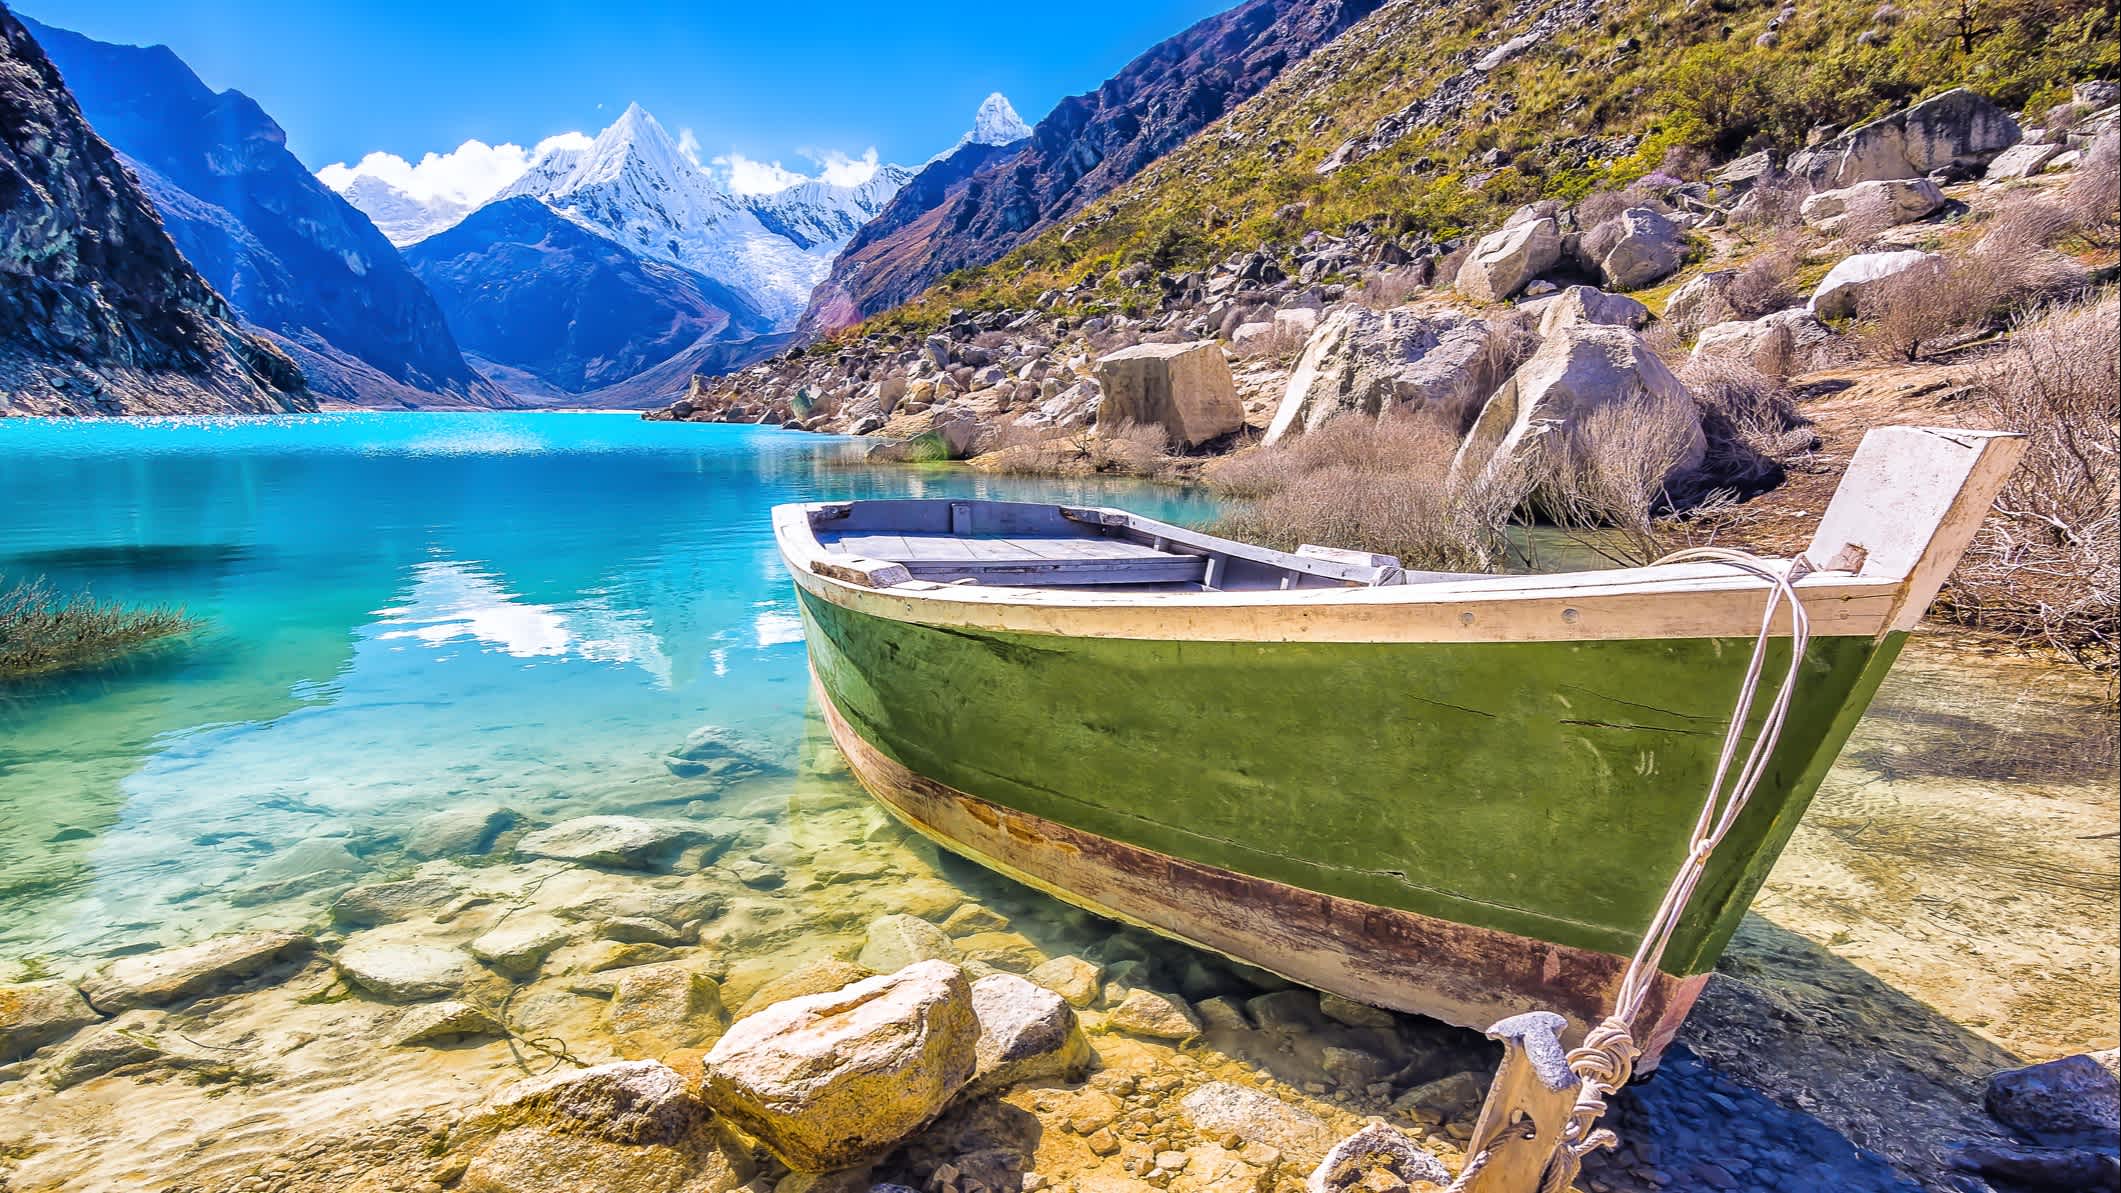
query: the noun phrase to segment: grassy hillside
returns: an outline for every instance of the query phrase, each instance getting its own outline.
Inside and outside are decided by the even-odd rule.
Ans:
[[[1360,221],[1381,230],[1443,238],[1481,227],[1516,205],[1538,198],[1572,199],[1664,169],[1684,174],[1755,148],[1797,149],[1816,126],[1857,124],[1949,87],[1966,84],[2034,122],[2078,80],[2115,77],[2121,66],[2115,11],[2102,0],[1903,0],[1899,3],[1757,0],[1525,0],[1519,3],[1397,0],[1298,66],[1255,99],[1078,216],[990,266],[958,274],[858,331],[926,329],[953,307],[1023,306],[1043,291],[1095,279],[1102,301],[1126,304],[1118,267],[1143,260],[1165,269],[1194,267],[1239,250],[1292,244],[1312,229],[1337,233]],[[1474,60],[1528,30],[1535,44],[1490,72],[1473,69]],[[1351,140],[1375,150],[1322,173],[1321,166]]]

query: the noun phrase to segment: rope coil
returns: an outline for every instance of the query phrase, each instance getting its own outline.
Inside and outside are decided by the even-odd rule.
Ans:
[[[1627,1084],[1643,1051],[1634,1037],[1635,1024],[1654,986],[1665,951],[1715,850],[1735,824],[1764,775],[1779,742],[1810,638],[1809,617],[1793,585],[1816,568],[1803,554],[1783,566],[1742,551],[1705,547],[1674,552],[1651,566],[1690,562],[1716,562],[1753,575],[1770,585],[1761,623],[1705,800],[1688,842],[1688,849],[1621,980],[1612,1012],[1565,1058],[1582,1083],[1559,1147],[1540,1181],[1540,1193],[1562,1193],[1571,1187],[1589,1153],[1618,1144],[1616,1133],[1596,1125],[1607,1109],[1607,1098]],[[1759,696],[1778,611],[1788,601],[1791,646],[1788,666],[1741,764],[1737,760]],[[1479,1150],[1449,1188],[1458,1193],[1474,1180],[1502,1140],[1492,1140]]]

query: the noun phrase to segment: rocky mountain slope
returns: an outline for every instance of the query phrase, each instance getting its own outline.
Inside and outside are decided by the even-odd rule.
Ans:
[[[316,406],[295,363],[266,340],[242,329],[225,301],[178,251],[149,200],[109,146],[92,130],[54,67],[21,22],[0,6],[0,414],[109,414],[308,411]]]
[[[847,246],[813,299],[802,328],[808,334],[826,333],[905,301],[953,270],[987,264],[1126,180],[1256,94],[1277,76],[1375,10],[1378,0],[1250,0],[1149,49],[1096,91],[1061,101],[1017,151],[972,171],[956,165],[962,183],[915,188]]]
[[[489,203],[450,229],[404,249],[405,259],[440,302],[465,349],[527,396],[546,404],[638,406],[683,390],[691,372],[713,372],[772,351],[785,341],[771,338],[772,322],[741,296],[681,266],[647,256],[593,231],[525,194]]]
[[[284,132],[253,100],[237,91],[212,92],[169,48],[114,45],[25,21],[50,56],[93,126],[131,165],[181,251],[247,322],[268,333],[301,364],[315,393],[342,402],[381,407],[509,407],[517,401],[467,365],[432,297],[368,218],[322,184],[286,149]]]

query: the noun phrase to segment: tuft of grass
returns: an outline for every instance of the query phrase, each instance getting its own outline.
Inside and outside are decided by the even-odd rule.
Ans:
[[[107,662],[145,646],[196,631],[202,623],[179,608],[130,606],[101,602],[86,594],[61,595],[42,577],[9,585],[0,581],[0,682],[44,676]]]

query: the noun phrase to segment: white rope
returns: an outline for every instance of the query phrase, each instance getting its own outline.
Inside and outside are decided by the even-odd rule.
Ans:
[[[1713,853],[1738,820],[1764,775],[1778,745],[1809,641],[1809,619],[1793,584],[1814,568],[1801,554],[1783,567],[1743,551],[1703,547],[1669,554],[1651,566],[1690,562],[1721,563],[1757,577],[1770,585],[1761,623],[1704,804],[1690,836],[1686,853],[1619,984],[1613,1010],[1566,1058],[1582,1083],[1560,1146],[1541,1180],[1541,1193],[1558,1193],[1571,1187],[1588,1153],[1617,1143],[1617,1135],[1596,1125],[1606,1110],[1606,1097],[1626,1085],[1642,1052],[1633,1037],[1637,1019],[1655,986],[1662,959]],[[1789,610],[1791,655],[1781,684],[1769,704],[1750,748],[1738,762],[1747,723],[1751,721],[1772,641],[1777,613],[1786,600]],[[1506,1136],[1480,1149],[1450,1188],[1454,1191],[1468,1187]]]

